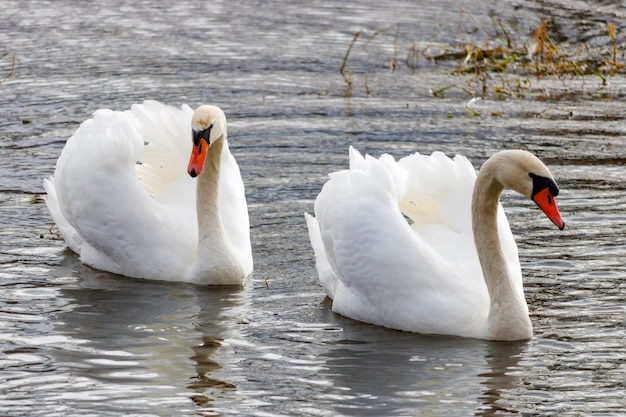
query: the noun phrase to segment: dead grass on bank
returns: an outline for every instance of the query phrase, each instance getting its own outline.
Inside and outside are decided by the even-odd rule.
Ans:
[[[567,81],[577,79],[583,82],[591,76],[601,86],[605,86],[609,77],[625,73],[623,45],[618,45],[616,38],[615,24],[611,22],[606,25],[606,33],[610,46],[609,50],[592,49],[585,43],[574,45],[560,45],[554,41],[549,22],[545,20],[541,22],[532,35],[520,40],[512,38],[500,19],[492,17],[495,35],[491,35],[484,29],[485,39],[483,44],[468,42],[446,48],[433,48],[427,47],[421,50],[414,43],[407,52],[404,64],[412,70],[418,69],[422,60],[427,62],[421,66],[440,67],[454,75],[464,75],[464,83],[455,83],[431,90],[433,97],[444,97],[448,90],[461,90],[474,98],[492,95],[497,99],[512,97],[523,97],[534,92],[531,86],[536,81],[548,79],[557,79],[566,87]],[[358,40],[364,36],[362,31],[355,34],[346,52],[340,70],[344,85],[343,95],[352,96],[354,91],[354,80],[352,72],[348,67],[349,56]],[[392,73],[398,68],[398,41],[400,26],[396,24],[374,33],[367,41],[365,46],[377,36],[395,27],[393,54],[388,67]],[[461,36],[461,22],[465,15],[475,20],[467,11],[461,11],[459,21],[459,35]],[[371,95],[371,89],[367,84],[367,74],[364,75],[366,95]],[[537,99],[547,98],[538,93]]]

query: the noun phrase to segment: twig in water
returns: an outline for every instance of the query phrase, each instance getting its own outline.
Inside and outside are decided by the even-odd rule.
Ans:
[[[344,71],[346,66],[349,55],[354,45],[358,39],[361,34],[361,31],[355,33],[352,41],[349,46],[343,59],[343,60],[342,64],[340,68],[340,72],[346,82],[347,82],[346,76]]]
[[[396,26],[396,32],[394,38],[394,52],[390,65],[391,72],[394,72],[397,68],[398,45],[398,37],[400,29],[400,27],[398,23]]]
[[[0,85],[14,75],[15,63],[15,54],[12,54],[12,62],[10,72],[1,80],[0,81]],[[0,55],[0,59],[3,58],[9,54],[7,53],[3,53],[5,54]]]
[[[352,41],[349,46],[343,59],[342,64],[340,68],[340,72],[343,78],[343,81],[347,84],[348,90],[347,95],[352,97],[353,91],[353,84],[351,78],[351,70],[348,69],[347,72],[345,69],[349,55],[354,45],[358,39],[361,34],[361,31],[355,33]]]

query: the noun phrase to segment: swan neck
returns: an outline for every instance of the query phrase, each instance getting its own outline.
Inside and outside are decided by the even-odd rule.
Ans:
[[[501,283],[509,279],[498,233],[497,215],[500,196],[504,188],[497,179],[493,176],[483,166],[476,180],[472,201],[472,226],[475,244],[486,284],[493,304],[494,298],[501,295],[497,290],[501,287]]]
[[[224,234],[221,213],[219,205],[219,180],[221,164],[221,157],[224,144],[225,138],[220,138],[210,145],[202,172],[198,177],[196,192],[196,204],[198,223],[198,230],[199,246],[201,247],[203,242],[214,239]]]
[[[497,179],[495,167],[487,161],[482,167],[476,180],[472,201],[472,226],[477,252],[490,299],[488,326],[494,338],[507,339],[512,340],[527,337],[529,322],[528,313],[523,294],[519,293],[511,276],[502,249],[498,229],[498,218],[499,200],[505,186]],[[511,334],[520,331],[523,337],[518,334]]]

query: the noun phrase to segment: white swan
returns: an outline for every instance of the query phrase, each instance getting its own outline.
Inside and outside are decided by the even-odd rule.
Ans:
[[[219,107],[204,105],[194,111],[185,105],[178,109],[153,101],[133,105],[129,111],[98,110],[92,119],[83,122],[66,144],[57,162],[54,176],[44,180],[48,208],[68,246],[79,255],[82,262],[95,268],[131,277],[211,285],[241,285],[253,269],[248,216],[243,183],[238,166],[228,147],[225,115]]]
[[[524,294],[517,248],[499,199],[504,188],[508,187],[534,200],[550,219],[562,230],[564,223],[554,201],[559,189],[548,169],[533,155],[524,151],[504,151],[497,153],[484,163],[478,176],[468,160],[460,155],[452,159],[437,151],[428,157],[415,153],[396,162],[389,154],[377,159],[364,157],[350,147],[350,168],[331,175],[315,202],[315,218],[305,213],[320,282],[333,302],[333,311],[350,318],[395,329],[427,334],[443,334],[493,340],[519,340],[532,338],[532,327]]]

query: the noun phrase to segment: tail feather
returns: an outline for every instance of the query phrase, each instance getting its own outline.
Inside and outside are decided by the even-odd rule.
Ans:
[[[83,242],[83,240],[77,232],[70,224],[63,215],[60,208],[55,187],[55,179],[51,175],[51,177],[44,179],[44,188],[47,194],[45,201],[52,218],[62,236],[68,245],[74,252],[79,253]]]
[[[328,260],[323,242],[321,236],[318,222],[314,217],[307,213],[305,213],[305,217],[309,233],[309,237],[313,248],[316,260],[316,267],[319,277],[320,282],[325,289],[329,298],[334,299],[337,287],[339,281]]]

